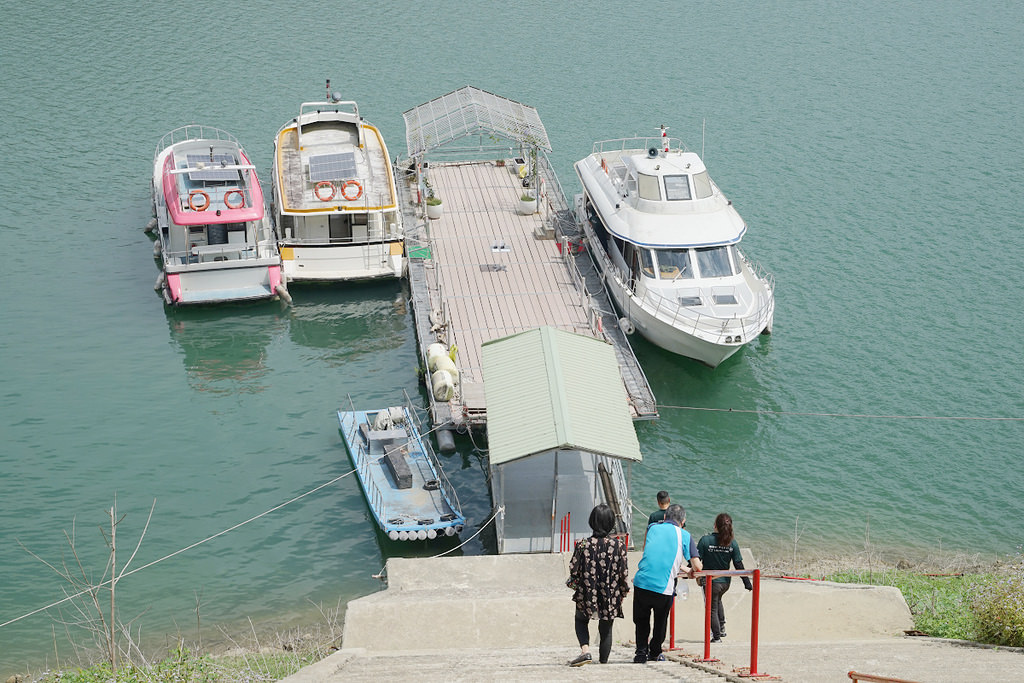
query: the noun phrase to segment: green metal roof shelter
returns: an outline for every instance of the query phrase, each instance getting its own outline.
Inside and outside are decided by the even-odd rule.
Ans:
[[[608,503],[618,515],[620,533],[628,533],[630,520],[629,485],[621,463],[642,460],[613,346],[600,340],[548,327],[543,327],[485,343],[481,351],[488,418],[488,435],[492,496],[496,507],[502,509],[497,518],[498,552],[555,552],[592,533],[587,522],[592,508],[599,503]]]

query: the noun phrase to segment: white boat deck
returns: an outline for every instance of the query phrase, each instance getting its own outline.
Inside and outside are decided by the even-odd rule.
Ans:
[[[461,375],[458,393],[450,402],[431,401],[434,424],[450,422],[456,426],[482,426],[486,419],[480,349],[485,342],[543,326],[601,338],[602,312],[612,310],[608,302],[593,301],[605,292],[588,295],[582,277],[569,266],[573,261],[562,258],[555,239],[540,237],[552,222],[545,212],[552,211],[551,202],[540,201],[540,212],[526,217],[517,213],[522,188],[518,177],[493,161],[430,163],[429,179],[436,195],[443,200],[443,218],[434,221],[421,218],[411,196],[404,202],[406,225],[415,224],[408,241],[409,271],[421,349],[436,341],[457,345],[456,364]],[[653,399],[645,379],[638,383],[633,376],[623,381],[632,400],[636,394],[629,388],[642,385],[643,401],[630,401],[633,417],[655,417],[636,407],[648,400],[653,413]],[[408,196],[417,192],[402,182],[400,192]],[[626,356],[635,361],[630,349]]]

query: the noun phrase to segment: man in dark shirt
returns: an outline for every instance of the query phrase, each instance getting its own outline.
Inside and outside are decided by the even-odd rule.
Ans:
[[[649,516],[648,527],[649,525],[661,522],[665,519],[666,510],[671,503],[670,497],[667,491],[662,490],[657,493],[657,500],[659,509]]]

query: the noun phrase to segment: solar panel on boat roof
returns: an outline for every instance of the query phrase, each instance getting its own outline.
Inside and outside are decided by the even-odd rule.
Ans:
[[[207,154],[187,154],[186,158],[189,167],[195,169],[189,173],[190,180],[209,181],[233,181],[239,179],[239,171],[235,169],[223,169],[222,166],[235,166],[236,162],[232,154],[220,153],[211,155]]]
[[[309,164],[309,176],[310,182],[316,182],[347,179],[356,177],[356,166],[354,152],[343,152],[339,153],[327,154],[310,157]]]

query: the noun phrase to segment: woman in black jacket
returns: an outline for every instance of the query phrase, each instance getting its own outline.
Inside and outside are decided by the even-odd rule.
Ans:
[[[734,538],[732,517],[726,513],[721,513],[716,517],[714,525],[715,532],[702,537],[698,543],[698,549],[704,570],[729,570],[731,564],[738,570],[744,570],[743,563],[739,547]],[[705,579],[698,580],[704,590],[706,600],[711,600],[711,616],[712,642],[721,642],[721,638],[725,636],[725,615],[721,597],[730,587],[732,577],[722,576],[713,578],[710,593]],[[749,577],[743,575],[742,580],[747,590],[753,590]]]

